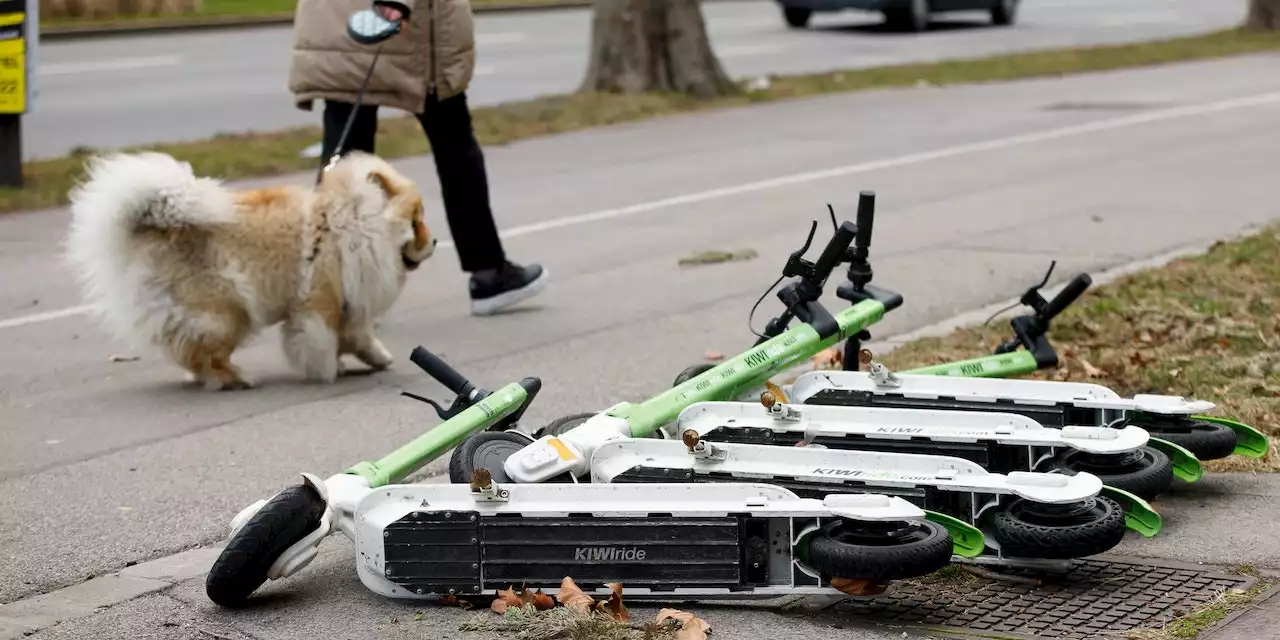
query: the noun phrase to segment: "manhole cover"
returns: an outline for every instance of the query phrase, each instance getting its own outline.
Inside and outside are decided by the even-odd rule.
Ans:
[[[1129,111],[1148,110],[1164,106],[1156,103],[1105,101],[1085,101],[1073,102],[1069,101],[1050,104],[1042,108],[1047,111]]]
[[[1157,627],[1201,604],[1209,602],[1228,589],[1250,589],[1257,580],[1249,576],[1200,569],[1185,564],[1093,559],[1079,562],[1067,572],[1054,574],[1004,570],[1005,574],[1042,578],[1040,586],[989,580],[956,570],[946,578],[931,576],[924,580],[903,582],[882,599],[841,601],[828,612],[856,616],[871,622],[1011,637],[1095,639],[1142,627]]]

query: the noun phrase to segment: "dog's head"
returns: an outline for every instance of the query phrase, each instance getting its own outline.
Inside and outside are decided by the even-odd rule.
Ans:
[[[414,183],[393,169],[389,164],[383,162],[370,171],[368,179],[376,183],[386,196],[387,204],[384,213],[397,236],[404,239],[401,248],[401,258],[406,269],[412,271],[433,254],[437,243],[437,238],[431,233],[424,220],[424,202]]]
[[[363,193],[371,186],[377,189],[378,214],[388,226],[391,236],[400,241],[401,262],[406,270],[412,271],[433,254],[438,241],[424,221],[424,202],[414,182],[406,177],[384,160],[369,154],[351,152],[325,174],[321,185],[322,189],[338,183],[345,183],[343,190],[352,195]],[[369,202],[370,198],[361,198],[365,203]]]

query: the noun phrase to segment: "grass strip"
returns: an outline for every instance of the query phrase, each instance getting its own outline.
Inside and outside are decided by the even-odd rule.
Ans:
[[[685,95],[654,93],[630,95],[620,94],[580,93],[546,97],[473,109],[473,122],[480,142],[490,146],[537,136],[696,111],[843,92],[927,84],[935,86],[1009,80],[1136,67],[1259,52],[1280,50],[1280,34],[1233,30],[1140,43],[996,55],[980,58],[814,74],[771,77],[767,87],[749,90],[735,96],[702,101]],[[318,159],[300,157],[299,152],[321,139],[318,125],[268,133],[225,134],[201,141],[147,146],[191,163],[197,173],[231,180],[267,176],[318,168]],[[68,191],[80,177],[86,156],[95,150],[81,149],[66,157],[24,163],[25,188],[0,188],[0,212],[32,210],[65,204]],[[429,153],[429,146],[416,121],[408,116],[382,120],[376,145],[380,156],[396,158]]]
[[[1262,460],[1236,456],[1205,462],[1206,470],[1272,472],[1280,470],[1280,308],[1280,225],[1236,241],[1217,243],[1203,255],[1181,259],[1092,288],[1055,320],[1049,336],[1060,356],[1060,368],[1034,374],[1028,378],[1093,382],[1109,386],[1124,396],[1145,393],[1184,395],[1217,403],[1213,415],[1232,416],[1265,432],[1273,444]],[[975,357],[993,348],[973,326],[943,336],[912,341],[879,358],[892,369],[901,370]],[[993,323],[985,329],[989,342],[1004,338],[1009,325]]]

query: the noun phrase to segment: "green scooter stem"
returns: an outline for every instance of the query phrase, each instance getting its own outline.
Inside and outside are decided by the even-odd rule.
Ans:
[[[422,435],[418,437],[375,462],[364,461],[351,466],[345,473],[362,476],[368,481],[371,489],[399,482],[429,462],[455,447],[473,433],[501,421],[517,411],[525,402],[528,396],[526,389],[519,383],[510,383]]]
[[[1009,353],[992,355],[909,370],[901,372],[907,374],[979,378],[1007,378],[1028,375],[1037,371],[1039,367],[1032,352],[1019,350]]]

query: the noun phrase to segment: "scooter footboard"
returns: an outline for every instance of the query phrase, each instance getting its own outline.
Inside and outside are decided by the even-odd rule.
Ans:
[[[607,582],[622,582],[630,595],[759,597],[807,593],[839,593],[829,586],[830,573],[812,568],[796,549],[825,522],[849,517],[879,523],[925,522],[925,512],[900,499],[878,496],[859,504],[828,506],[819,500],[804,499],[776,486],[752,483],[724,485],[508,485],[488,496],[465,485],[409,485],[384,487],[367,498],[358,506],[356,540],[358,572],[366,587],[387,597],[414,598],[477,594],[515,587],[553,591],[569,576],[583,589],[605,591]],[[943,533],[947,550],[951,540]]]

